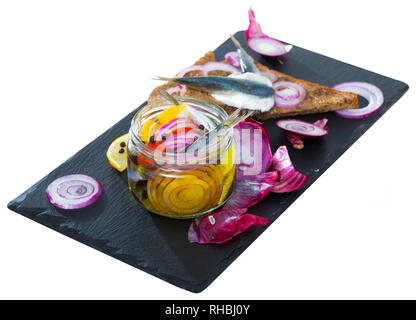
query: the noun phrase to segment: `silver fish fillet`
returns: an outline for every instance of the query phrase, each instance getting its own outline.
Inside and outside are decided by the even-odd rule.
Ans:
[[[242,73],[249,72],[256,73],[260,73],[260,72],[256,66],[252,58],[242,47],[238,40],[232,35],[230,35],[230,37],[236,47],[239,54],[240,60],[240,68]]]
[[[271,85],[256,81],[231,77],[213,76],[204,76],[200,77],[189,77],[177,78],[157,77],[156,80],[170,81],[210,92],[215,91],[228,91],[237,92],[256,97],[263,98],[274,97],[275,92]]]

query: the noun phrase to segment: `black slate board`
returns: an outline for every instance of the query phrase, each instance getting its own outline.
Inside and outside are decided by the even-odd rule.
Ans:
[[[57,231],[170,283],[193,292],[201,292],[237,258],[267,227],[253,227],[223,246],[190,244],[187,240],[187,231],[191,220],[172,220],[148,213],[133,198],[128,191],[126,174],[117,172],[108,164],[105,153],[110,143],[117,137],[128,131],[131,119],[137,109],[128,115],[9,204],[10,209]],[[329,120],[330,134],[323,139],[309,140],[301,152],[290,147],[281,130],[276,127],[273,120],[265,121],[265,127],[270,137],[273,151],[282,144],[288,145],[290,155],[297,169],[311,178],[305,188],[288,194],[271,194],[264,200],[250,209],[250,212],[267,217],[272,223],[332,164],[408,90],[407,84],[341,62],[295,46],[290,54],[284,57],[284,64],[280,65],[275,60],[261,57],[249,51],[257,61],[292,76],[330,86],[347,81],[363,81],[375,84],[382,90],[385,96],[385,103],[378,112],[368,118],[360,120],[345,119],[331,113],[325,115]],[[104,191],[101,199],[89,207],[70,213],[57,209],[49,203],[45,195],[45,190],[48,184],[58,177],[74,173],[81,173],[93,176],[102,183]],[[228,40],[215,50],[217,60],[222,60],[226,52],[235,50],[232,41]],[[309,121],[320,119],[323,115],[311,115],[298,118]],[[246,43],[243,31],[235,35],[242,44]]]

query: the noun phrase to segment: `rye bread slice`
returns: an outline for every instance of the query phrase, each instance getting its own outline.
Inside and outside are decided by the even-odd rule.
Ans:
[[[270,71],[278,75],[280,81],[288,81],[295,82],[303,86],[307,92],[307,96],[304,102],[294,108],[273,108],[267,112],[256,114],[256,118],[263,120],[274,118],[286,117],[307,114],[320,113],[351,108],[352,109],[358,108],[358,98],[356,94],[347,92],[343,92],[308,81],[298,79],[274,70],[272,70],[261,64],[256,62],[257,67],[262,71]],[[191,96],[205,99],[211,101],[221,106],[230,114],[235,108],[224,104],[218,101],[207,93],[187,87],[185,87],[180,91],[174,95]],[[195,65],[201,65],[211,61],[216,61],[214,52],[210,51],[197,61]],[[160,98],[154,89],[147,100],[150,102]],[[222,71],[213,71],[208,74],[212,75],[227,76],[229,73]],[[202,76],[200,71],[191,71],[185,76]],[[167,83],[156,88],[165,89],[177,85],[172,83]],[[223,62],[229,63],[225,59]]]

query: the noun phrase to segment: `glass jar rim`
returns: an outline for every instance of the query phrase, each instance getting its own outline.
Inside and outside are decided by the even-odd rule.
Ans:
[[[129,137],[135,145],[138,145],[141,150],[149,158],[163,157],[173,159],[180,153],[174,152],[165,152],[148,146],[140,139],[138,134],[141,129],[141,118],[146,116],[146,112],[150,112],[150,110],[159,106],[173,106],[173,103],[164,99],[158,99],[146,104],[137,111],[133,117],[129,132]],[[216,111],[219,122],[224,122],[228,116],[227,112],[223,108],[209,100],[188,96],[175,96],[179,103],[191,103]],[[231,136],[225,148],[226,151],[232,142],[232,130],[230,130],[230,134],[224,136],[223,139]]]

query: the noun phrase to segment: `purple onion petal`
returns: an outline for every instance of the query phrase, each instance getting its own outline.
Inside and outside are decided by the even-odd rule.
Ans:
[[[278,180],[275,184],[271,191],[277,193],[282,193],[291,192],[301,188],[306,184],[309,179],[309,177],[302,174],[295,169],[290,159],[286,146],[280,146],[276,152],[273,156],[273,167],[278,171],[279,175]]]
[[[57,207],[63,209],[79,209],[87,206],[95,202],[102,195],[102,186],[97,180],[89,176],[80,174],[74,174],[61,177],[55,180],[47,187],[46,192],[47,197],[50,202]]]

